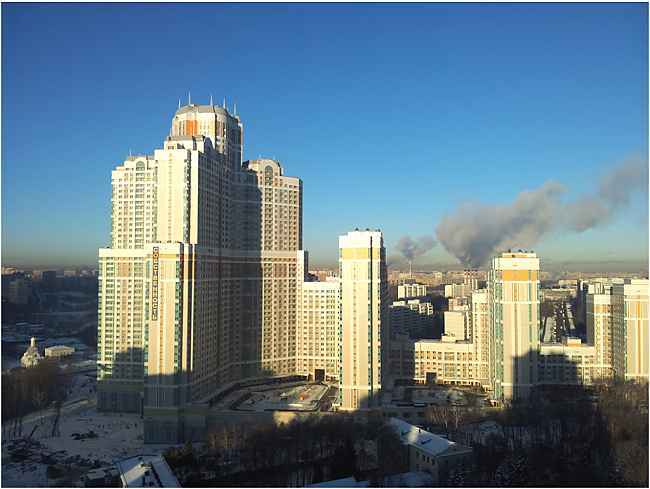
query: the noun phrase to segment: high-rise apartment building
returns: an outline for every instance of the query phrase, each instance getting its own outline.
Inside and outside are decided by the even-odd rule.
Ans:
[[[602,379],[611,379],[613,374],[612,369],[612,302],[611,287],[606,290],[602,287],[598,289],[604,293],[586,293],[586,300],[587,344],[595,346],[596,358],[596,363],[602,366]]]
[[[491,270],[488,279],[488,299],[491,349],[490,376],[494,396],[498,399],[509,398],[529,397],[533,386],[537,379],[537,359],[539,348],[539,260],[534,253],[509,253],[502,253],[501,257],[493,258]]]
[[[146,442],[174,442],[203,436],[193,406],[204,404],[217,392],[234,381],[296,375],[297,309],[298,276],[307,272],[306,253],[302,252],[302,181],[285,175],[279,162],[263,158],[242,162],[242,125],[239,117],[216,105],[201,106],[191,103],[175,112],[171,133],[153,156],[130,157],[112,173],[111,247],[99,250],[98,409],[102,411],[139,411],[144,404]]]
[[[388,322],[387,305],[388,291],[386,255],[381,232],[361,231],[356,230],[339,237],[340,315],[339,346],[339,404],[341,410],[368,410],[380,407],[382,382],[388,372]]]
[[[614,374],[626,380],[648,380],[648,342],[649,338],[648,279],[632,279],[630,284],[612,284],[612,362]]]
[[[389,315],[389,339],[392,341],[396,339],[396,335],[408,333],[412,335],[421,335],[429,328],[433,327],[434,311],[433,305],[429,302],[418,299],[410,299],[408,300],[396,300],[388,307]]]
[[[488,368],[490,345],[489,337],[490,333],[488,313],[488,295],[486,290],[478,290],[472,292],[470,305],[471,309],[471,326],[470,330],[471,334],[470,338],[474,346],[474,357],[479,363],[480,377],[485,379],[489,378]]]

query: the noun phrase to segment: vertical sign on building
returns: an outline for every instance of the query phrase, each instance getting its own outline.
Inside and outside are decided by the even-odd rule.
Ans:
[[[158,321],[158,287],[159,257],[159,247],[154,247],[152,255],[152,282],[151,305],[151,321]]]

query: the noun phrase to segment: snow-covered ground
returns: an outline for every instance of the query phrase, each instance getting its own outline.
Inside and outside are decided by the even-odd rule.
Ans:
[[[424,403],[429,404],[446,403],[449,399],[455,405],[460,405],[467,404],[464,394],[460,391],[456,389],[441,389],[433,390],[425,389],[423,390],[414,390],[412,393],[412,399],[413,403]]]
[[[43,424],[40,412],[33,412],[23,419],[23,437],[2,436],[2,487],[47,487],[46,464],[40,463],[41,452],[64,452],[67,457],[78,456],[91,462],[99,459],[103,466],[108,466],[121,459],[143,453],[150,454],[159,454],[166,450],[170,445],[143,445],[143,426],[138,414],[108,414],[98,413],[96,407],[96,381],[87,384],[87,376],[82,374],[77,376],[76,385],[66,401],[62,404],[60,416],[59,436],[52,436],[56,413],[47,409],[43,414]],[[40,443],[39,453],[31,453],[29,458],[24,462],[12,463],[8,447],[12,439],[27,438],[36,424],[38,426],[31,439]],[[73,434],[85,434],[94,431],[98,437],[76,440]],[[49,486],[55,485],[57,480],[49,480]],[[77,486],[83,485],[78,482]]]
[[[267,410],[286,409],[298,411],[302,411],[315,410],[320,399],[326,394],[328,387],[320,385],[296,385],[298,386],[274,388],[256,392],[237,407],[238,411],[251,411],[262,412]]]

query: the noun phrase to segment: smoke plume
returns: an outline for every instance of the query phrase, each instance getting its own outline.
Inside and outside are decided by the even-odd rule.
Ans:
[[[566,228],[580,232],[606,223],[616,211],[629,205],[632,193],[638,190],[648,192],[648,159],[635,156],[630,156],[620,161],[613,169],[603,172],[594,195],[583,195],[575,201],[563,203],[559,198],[567,192],[567,188],[554,180],[547,181],[537,190],[526,190],[517,196],[514,202],[504,205],[483,204],[478,206],[475,202],[463,203],[453,211],[440,215],[440,223],[435,229],[437,237],[446,250],[458,258],[465,266],[473,268],[485,265],[498,253],[514,246],[531,248],[544,236],[555,230]]]
[[[396,246],[396,247],[404,256],[406,260],[410,263],[416,258],[425,253],[437,245],[437,241],[431,236],[422,236],[413,241],[411,236],[402,236]]]

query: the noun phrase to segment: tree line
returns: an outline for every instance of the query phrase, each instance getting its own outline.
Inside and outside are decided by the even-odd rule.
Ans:
[[[427,407],[427,419],[433,430],[459,443],[473,448],[473,460],[440,475],[440,486],[508,487],[553,486],[571,487],[648,486],[648,384],[615,382],[587,388],[555,386],[539,389],[531,399],[511,402],[500,409],[463,408],[444,405]],[[171,448],[163,454],[182,485],[209,487],[240,487],[244,486],[297,487],[354,476],[358,480],[370,479],[372,488],[381,484],[379,478],[404,472],[401,443],[390,430],[382,429],[382,419],[356,422],[349,418],[329,416],[305,416],[286,424],[251,424],[210,430],[204,441]],[[493,419],[496,423],[487,435],[481,422]]]
[[[10,372],[2,375],[2,412],[3,436],[22,436],[22,426],[24,416],[37,410],[41,412],[41,425],[43,422],[43,410],[54,401],[63,401],[66,396],[66,392],[72,388],[76,377],[63,374],[61,369],[55,362],[47,361],[41,361],[34,367]]]
[[[238,427],[233,425],[217,430],[211,429],[204,441],[193,445],[188,442],[180,448],[170,447],[163,455],[182,485],[212,487],[262,486],[267,487],[295,487],[353,476],[358,478],[375,468],[375,455],[378,421],[367,423],[354,422],[351,418],[327,416],[309,416],[297,418],[287,424],[250,424]]]
[[[472,466],[458,465],[442,483],[452,486],[504,487],[551,486],[575,487],[630,486],[648,486],[648,383],[618,382],[587,388],[555,386],[540,390],[530,399],[513,402],[498,410],[463,410],[447,406],[438,406],[427,409],[427,418],[452,440],[472,447],[474,451],[474,462]],[[478,423],[491,418],[498,423],[500,429],[484,436]]]

